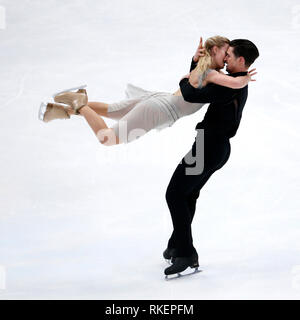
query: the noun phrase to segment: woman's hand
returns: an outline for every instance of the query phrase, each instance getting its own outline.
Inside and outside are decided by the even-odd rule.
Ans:
[[[257,74],[257,72],[253,72],[257,69],[255,68],[249,71],[248,72],[247,76],[248,78],[249,83],[251,81],[255,81],[257,80],[250,78],[253,76],[256,74]]]
[[[203,47],[203,41],[201,36],[200,38],[200,42],[196,51],[195,55],[193,56],[193,60],[194,62],[198,62],[199,58],[205,55],[204,54],[205,49]]]

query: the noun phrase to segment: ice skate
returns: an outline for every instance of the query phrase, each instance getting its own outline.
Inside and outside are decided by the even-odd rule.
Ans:
[[[176,257],[174,260],[174,264],[164,270],[165,275],[165,279],[168,280],[174,279],[185,276],[200,272],[199,268],[198,255],[199,254],[195,253],[188,257]],[[182,275],[181,272],[185,271],[189,267],[193,269],[195,269],[194,272]],[[178,275],[176,277],[168,278],[168,276],[176,274]]]
[[[57,92],[52,95],[53,97],[53,98],[58,95],[66,92],[70,92],[78,90],[78,91],[83,89],[87,87],[87,85],[82,85],[80,86],[67,89]]]
[[[57,102],[66,104],[71,106],[75,112],[75,114],[79,114],[79,109],[84,106],[87,105],[88,99],[87,94],[85,89],[78,89],[78,91],[76,92],[65,91],[54,96],[54,101]]]
[[[169,264],[174,263],[176,255],[176,249],[174,248],[168,248],[163,252],[163,256],[167,263]]]
[[[39,109],[39,119],[44,122],[48,122],[57,119],[68,119],[71,117],[65,109],[63,105],[55,103],[47,103],[42,102]]]

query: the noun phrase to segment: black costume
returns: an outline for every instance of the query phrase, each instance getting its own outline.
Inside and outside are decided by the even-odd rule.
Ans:
[[[227,161],[230,155],[230,144],[229,139],[235,135],[240,123],[243,109],[247,99],[248,91],[248,85],[241,89],[233,89],[210,83],[201,89],[197,89],[190,85],[189,80],[186,78],[180,81],[180,88],[183,96],[186,101],[191,102],[210,103],[203,120],[197,124],[195,130],[204,129],[204,165],[202,173],[190,175],[186,175],[186,168],[191,168],[197,165],[196,160],[194,164],[185,161],[186,156],[189,155],[196,157],[196,140],[201,131],[197,131],[197,135],[191,149],[178,166],[172,176],[166,192],[166,199],[171,215],[174,229],[168,244],[168,249],[175,248],[177,257],[187,257],[196,253],[192,239],[191,224],[195,213],[196,203],[201,189],[215,171],[221,168]],[[241,72],[228,75],[235,77],[246,75],[248,72]],[[190,71],[195,68],[197,63],[192,62]]]

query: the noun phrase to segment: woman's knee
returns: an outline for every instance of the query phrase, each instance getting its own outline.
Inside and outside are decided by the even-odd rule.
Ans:
[[[98,139],[101,144],[107,146],[112,146],[118,144],[119,144],[119,139],[112,128],[108,128],[106,129],[102,129],[98,131],[97,136]]]

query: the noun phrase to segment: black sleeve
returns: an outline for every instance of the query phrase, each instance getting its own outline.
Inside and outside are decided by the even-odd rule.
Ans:
[[[209,84],[201,88],[202,89],[195,88],[190,84],[188,78],[183,78],[179,84],[184,100],[194,103],[203,103],[222,102],[226,102],[232,99],[236,94],[238,90],[214,84]]]
[[[190,68],[190,73],[194,68],[195,70],[196,65],[197,67],[197,62],[194,62],[193,57],[192,60]]]

